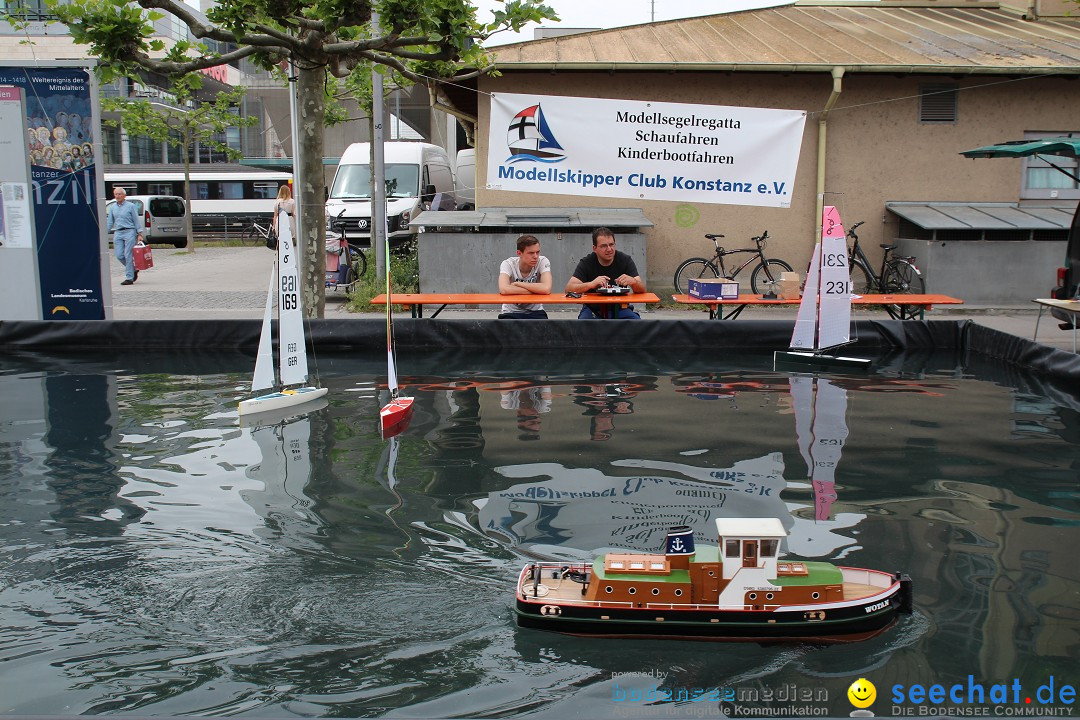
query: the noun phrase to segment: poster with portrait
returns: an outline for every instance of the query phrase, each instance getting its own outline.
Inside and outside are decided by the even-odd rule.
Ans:
[[[0,66],[0,85],[22,87],[25,113],[24,135],[21,140],[30,159],[29,205],[33,214],[34,239],[43,319],[104,319],[102,243],[97,206],[99,170],[94,148],[95,120],[91,72],[88,67],[34,67]]]

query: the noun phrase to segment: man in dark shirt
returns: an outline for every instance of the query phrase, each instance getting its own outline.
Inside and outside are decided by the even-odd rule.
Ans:
[[[629,287],[635,293],[646,292],[645,284],[640,277],[633,259],[628,255],[616,250],[616,242],[613,232],[604,226],[593,231],[592,238],[593,252],[580,260],[565,288],[566,293],[586,293],[605,286],[620,286]],[[579,315],[579,319],[640,319],[639,315],[633,310],[633,306],[621,307],[617,305],[584,305]]]

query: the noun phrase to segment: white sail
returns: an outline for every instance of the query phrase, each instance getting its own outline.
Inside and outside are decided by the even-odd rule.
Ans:
[[[252,392],[273,387],[275,383],[273,363],[273,344],[271,327],[276,279],[276,272],[271,274],[264,313],[255,367],[251,387]]]
[[[790,345],[791,348],[808,349],[817,349],[816,336],[817,335],[819,287],[822,244],[818,242],[815,246],[809,267]]]
[[[285,386],[306,383],[308,372],[303,327],[303,317],[299,267],[300,259],[292,238],[290,216],[282,209],[278,217],[278,285],[279,329],[279,363],[281,383]]]
[[[844,228],[834,207],[829,206],[825,210],[823,224],[823,235],[821,243],[821,262],[818,341],[816,349],[830,348],[850,342],[851,303],[850,274]]]

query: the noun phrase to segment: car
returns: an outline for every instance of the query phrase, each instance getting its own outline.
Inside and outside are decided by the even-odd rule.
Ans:
[[[142,229],[144,244],[171,244],[177,248],[186,248],[188,243],[186,218],[187,206],[183,197],[167,195],[128,195],[125,201],[134,203],[139,213],[144,218],[144,225]],[[106,204],[107,209],[116,200],[109,200]]]
[[[383,144],[386,191],[388,243],[398,245],[416,234],[409,224],[412,218],[435,203],[442,209],[455,209],[454,178],[446,151],[438,146],[422,142],[396,141]],[[370,143],[352,143],[342,155],[326,204],[327,232],[336,232],[339,225],[343,228],[348,240],[361,246],[370,246],[371,206],[371,190]]]

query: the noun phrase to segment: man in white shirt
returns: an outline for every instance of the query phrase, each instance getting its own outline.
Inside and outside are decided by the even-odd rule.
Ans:
[[[551,292],[552,280],[550,263],[547,257],[540,255],[540,241],[532,235],[523,235],[517,239],[517,255],[503,261],[500,267],[499,278],[499,292],[503,295],[545,295]],[[499,319],[548,319],[542,304],[532,303],[504,304]]]

